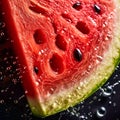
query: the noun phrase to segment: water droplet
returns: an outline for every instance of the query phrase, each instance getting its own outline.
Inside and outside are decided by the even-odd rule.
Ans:
[[[118,106],[117,105],[114,101],[113,106],[114,107]]]
[[[116,79],[120,76],[116,74],[113,78],[114,79]]]
[[[80,118],[81,120],[85,120],[85,116],[83,115],[81,115]]]
[[[14,84],[15,85],[16,85],[18,81],[16,80],[18,79],[12,79],[12,81]]]
[[[2,76],[0,76],[0,81],[3,81],[4,79],[4,77]]]
[[[102,89],[102,96],[107,97],[111,95],[112,95],[113,91],[112,87],[110,86],[108,86],[104,89]]]
[[[112,101],[109,101],[109,104],[112,104]]]
[[[118,85],[120,84],[120,79],[119,81],[113,84],[112,86],[113,88]]]
[[[58,104],[57,102],[54,102],[52,106],[54,108],[56,108]]]
[[[3,98],[1,101],[0,99],[0,104],[3,104],[4,102]]]
[[[24,98],[26,96],[24,95],[21,96],[17,99],[20,100]]]
[[[36,86],[39,86],[39,82],[36,81],[35,84],[36,82]]]
[[[52,86],[54,87],[50,87],[48,92],[47,93],[48,98],[50,95],[54,94],[54,93],[56,89],[56,87]]]
[[[25,94],[28,94],[28,92],[29,91],[25,90]]]
[[[100,118],[104,117],[106,114],[106,108],[102,106],[102,108],[101,106],[98,110],[97,108],[96,115],[99,119]]]
[[[116,95],[116,91],[113,91],[113,94]]]
[[[17,62],[15,61],[13,61],[13,65],[17,64]]]
[[[14,91],[11,91],[11,94],[14,94]]]
[[[0,22],[0,28],[4,28],[5,27],[5,23],[4,22]]]
[[[12,66],[10,66],[5,69],[8,71],[10,70]]]
[[[3,88],[0,92],[3,93],[4,93],[4,89]]]
[[[96,59],[95,60],[96,64],[99,64],[103,59],[103,57],[98,55],[96,55]]]
[[[14,100],[14,103],[17,104],[18,104],[18,100]]]

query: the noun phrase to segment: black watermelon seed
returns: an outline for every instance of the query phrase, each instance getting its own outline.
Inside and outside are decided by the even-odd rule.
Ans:
[[[76,2],[73,6],[74,9],[80,10],[82,8],[81,3],[82,2]]]
[[[34,72],[37,74],[39,71],[38,67],[35,66],[34,68]]]
[[[75,60],[79,62],[82,60],[82,55],[81,51],[77,48],[76,48],[73,53]]]
[[[101,12],[101,8],[97,5],[95,3],[94,8],[97,13],[100,13]]]

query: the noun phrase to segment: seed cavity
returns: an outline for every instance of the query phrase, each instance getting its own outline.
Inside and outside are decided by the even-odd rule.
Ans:
[[[68,14],[62,14],[62,17],[68,22],[72,22],[72,21]]]
[[[62,60],[61,56],[59,56],[56,52],[55,55],[54,53],[49,61],[50,66],[53,71],[58,74],[62,73],[64,68],[63,63],[63,58]]]
[[[78,23],[77,21],[76,27],[78,30],[84,34],[89,34],[90,31],[88,27],[85,22],[79,21]]]
[[[82,59],[82,54],[79,48],[76,48],[73,52],[73,56],[76,61],[80,62]]]
[[[43,31],[44,30],[39,29],[35,31],[33,36],[35,41],[37,44],[41,44],[45,43],[46,39],[45,34]]]
[[[96,4],[94,4],[94,10],[98,13],[102,12],[101,11],[101,8]]]
[[[34,66],[34,71],[37,75],[39,71],[39,70],[37,66]]]
[[[76,2],[75,5],[74,3],[72,7],[77,10],[78,10],[82,9],[81,2]]]
[[[48,14],[47,10],[42,6],[40,6],[35,3],[31,2],[31,6],[30,4],[29,9],[35,13],[41,14],[44,15]]]
[[[64,38],[64,37],[59,34],[58,34],[55,39],[56,39],[55,43],[58,48],[64,51],[67,49],[67,44]]]
[[[57,25],[54,23],[52,23],[53,28],[55,33],[57,34]]]

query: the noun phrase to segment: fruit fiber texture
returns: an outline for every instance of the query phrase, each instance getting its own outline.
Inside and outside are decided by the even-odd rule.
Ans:
[[[4,17],[9,33],[10,38],[14,41],[13,44],[15,52],[18,57],[20,62],[23,67],[22,76],[23,76],[22,81],[27,98],[32,111],[36,116],[40,116],[45,117],[66,109],[71,106],[73,106],[88,97],[98,89],[102,85],[103,85],[113,72],[115,68],[118,64],[120,60],[120,22],[120,0],[82,0],[80,1],[72,0],[9,0],[1,0],[2,8],[4,13]]]

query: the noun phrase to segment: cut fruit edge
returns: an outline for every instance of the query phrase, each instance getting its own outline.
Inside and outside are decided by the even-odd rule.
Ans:
[[[116,67],[120,62],[120,24],[120,13],[119,13],[120,9],[120,2],[119,0],[115,0],[116,4],[115,2],[116,6],[115,13],[119,14],[116,17],[114,22],[115,24],[114,35],[113,39],[110,44],[108,51],[105,52],[103,60],[97,67],[98,68],[94,69],[92,74],[86,79],[82,80],[82,82],[80,81],[70,88],[66,90],[62,90],[60,93],[56,94],[53,95],[55,96],[49,97],[49,100],[42,103],[38,103],[39,99],[37,100],[28,96],[28,101],[29,101],[32,112],[37,116],[41,116],[44,117],[57,113],[75,105],[79,103],[84,100],[90,96],[96,91],[98,90],[100,86],[101,86],[107,81],[114,71]]]

